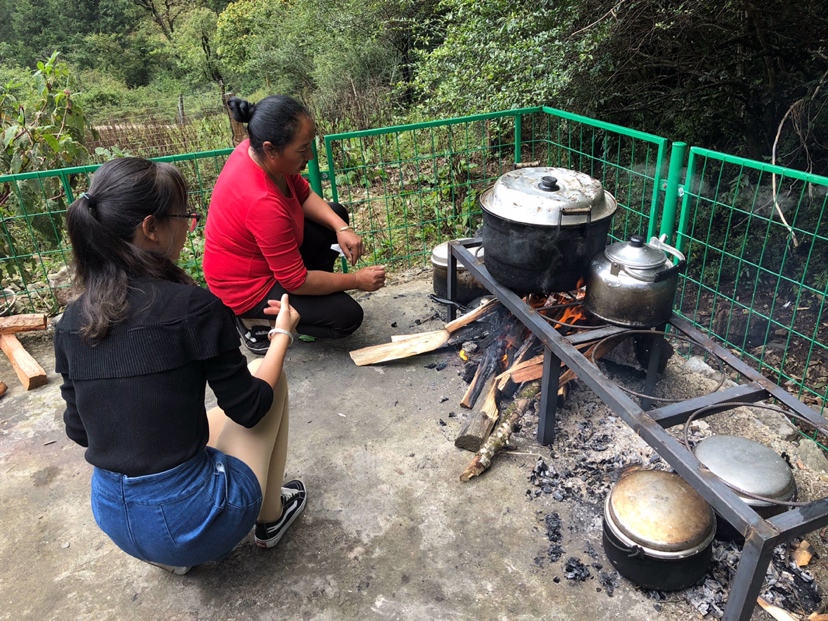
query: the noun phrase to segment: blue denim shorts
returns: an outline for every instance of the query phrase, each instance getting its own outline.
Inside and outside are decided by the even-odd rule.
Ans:
[[[262,502],[262,491],[254,472],[241,460],[209,447],[186,462],[167,471],[150,475],[132,477],[98,468],[94,469],[91,485],[91,501],[93,514],[98,525],[123,552],[145,561],[180,566],[191,566],[222,559],[247,535],[255,524]]]

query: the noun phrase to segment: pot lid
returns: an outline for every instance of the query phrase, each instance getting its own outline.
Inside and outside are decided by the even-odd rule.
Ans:
[[[606,257],[612,262],[634,269],[651,269],[663,266],[669,260],[664,252],[658,248],[646,243],[644,237],[637,235],[633,235],[628,242],[621,242],[610,245],[604,251]]]
[[[632,543],[657,552],[669,552],[694,551],[704,548],[712,539],[715,533],[715,518],[711,507],[698,493],[677,474],[654,470],[639,470],[622,478],[610,492],[605,509],[605,518]]]
[[[446,268],[448,265],[448,246],[449,242],[444,242],[433,249],[431,256],[431,261],[433,266]],[[483,261],[484,253],[484,249],[482,245],[476,247],[468,248],[469,252],[479,260]],[[458,241],[462,242],[470,240],[474,238],[461,238],[453,241]],[[462,263],[458,260],[458,270],[462,269],[466,270]]]
[[[791,501],[796,493],[796,485],[791,469],[782,457],[765,445],[742,437],[722,435],[716,435],[704,439],[694,448],[694,453],[698,460],[714,474],[730,485],[740,490],[775,500]],[[743,497],[746,504],[753,506],[770,506],[769,502]]]
[[[513,222],[546,226],[575,226],[589,222],[595,222],[612,216],[617,208],[616,199],[610,194],[605,192],[601,182],[583,173],[562,168],[542,167],[518,169],[502,175],[493,186],[481,196],[481,205],[488,213]]]

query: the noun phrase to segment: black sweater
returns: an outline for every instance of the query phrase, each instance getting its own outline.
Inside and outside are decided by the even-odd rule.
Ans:
[[[268,383],[250,375],[240,348],[232,312],[211,293],[198,287],[145,278],[131,281],[127,317],[92,347],[85,343],[80,333],[82,322],[79,303],[70,304],[55,330],[56,371],[63,375],[62,395],[67,405],[63,416],[68,437],[86,448],[86,460],[97,467],[131,476],[159,473],[185,462],[206,446],[209,434],[205,405],[205,389],[208,382],[228,417],[249,429],[259,422],[272,404],[273,392]]]

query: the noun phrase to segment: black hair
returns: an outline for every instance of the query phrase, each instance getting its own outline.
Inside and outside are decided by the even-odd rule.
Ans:
[[[85,291],[79,301],[84,323],[82,331],[85,340],[92,342],[105,337],[110,327],[123,319],[127,311],[127,296],[130,278],[146,276],[193,285],[192,278],[162,253],[140,248],[132,243],[136,230],[148,215],[162,221],[168,214],[186,209],[188,192],[186,183],[180,172],[173,166],[140,158],[119,158],[105,163],[93,174],[90,188],[69,206],[67,213],[67,229],[73,249],[73,261],[76,281]]]
[[[312,119],[311,114],[305,106],[291,97],[284,95],[271,95],[254,104],[242,99],[232,97],[228,99],[228,105],[236,121],[247,124],[247,132],[250,139],[250,145],[258,155],[264,155],[263,142],[270,142],[279,152],[295,138],[303,117]]]

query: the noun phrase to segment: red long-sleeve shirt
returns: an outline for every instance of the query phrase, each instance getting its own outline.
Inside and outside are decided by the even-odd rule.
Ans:
[[[302,205],[310,194],[309,184],[299,175],[288,175],[287,180],[292,196],[286,197],[268,175],[248,155],[249,140],[245,140],[237,146],[228,159],[218,178],[213,191],[206,224],[203,269],[210,290],[238,315],[248,311],[261,301],[276,282],[289,291],[297,288],[304,283],[307,273],[299,251],[304,235],[304,215]]]

